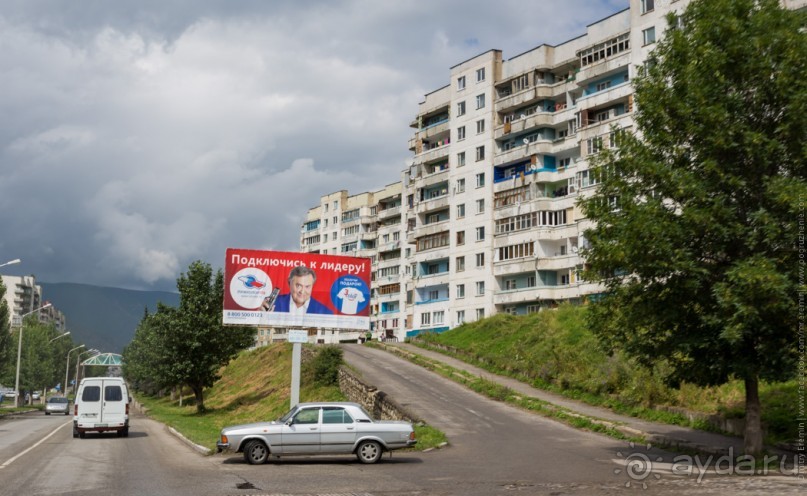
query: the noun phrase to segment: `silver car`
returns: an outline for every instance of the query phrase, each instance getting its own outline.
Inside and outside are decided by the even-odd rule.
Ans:
[[[58,397],[54,396],[48,398],[45,405],[45,414],[49,415],[52,413],[60,413],[66,415],[70,414],[69,407],[69,402],[67,398],[63,397]]]
[[[374,421],[364,408],[356,403],[338,402],[301,403],[276,421],[233,426],[223,428],[217,445],[218,451],[230,451],[243,454],[249,464],[264,464],[270,456],[274,458],[292,455],[310,455],[355,454],[360,462],[368,464],[377,463],[384,452],[414,446],[417,442],[412,424],[404,421]]]

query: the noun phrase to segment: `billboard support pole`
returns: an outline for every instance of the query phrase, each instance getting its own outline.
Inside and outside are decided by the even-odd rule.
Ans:
[[[299,401],[301,366],[301,343],[294,343],[293,346],[292,367],[291,390],[291,408],[294,408],[299,402]]]
[[[301,371],[301,350],[302,344],[308,341],[307,331],[303,330],[288,330],[288,336],[289,342],[293,343],[292,358],[292,374],[291,379],[290,410],[299,404],[300,381]]]

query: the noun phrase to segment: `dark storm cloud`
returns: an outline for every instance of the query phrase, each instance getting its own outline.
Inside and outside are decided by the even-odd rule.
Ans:
[[[173,289],[177,274],[198,258],[220,267],[226,246],[296,250],[303,215],[322,195],[341,188],[357,192],[394,182],[408,157],[409,125],[424,94],[446,84],[450,66],[491,48],[503,49],[505,59],[545,42],[554,44],[583,33],[585,25],[627,6],[627,1],[594,3],[580,0],[565,2],[391,2],[369,1],[317,2],[214,2],[0,1],[0,180],[0,262],[19,257],[24,261],[3,273],[33,273],[44,282],[81,282],[131,288]]]

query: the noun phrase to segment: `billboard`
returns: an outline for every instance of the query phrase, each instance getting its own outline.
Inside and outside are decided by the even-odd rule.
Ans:
[[[370,325],[370,284],[371,262],[370,258],[359,258],[333,255],[227,248],[226,253],[224,280],[223,324],[228,325],[335,328],[367,331]]]

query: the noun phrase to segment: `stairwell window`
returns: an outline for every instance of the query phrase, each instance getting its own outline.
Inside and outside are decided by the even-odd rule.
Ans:
[[[476,109],[481,109],[485,107],[485,93],[476,96]]]
[[[465,139],[465,126],[460,126],[462,127],[457,128],[457,141],[461,141]]]
[[[485,147],[484,145],[476,148],[476,161],[481,161],[485,159]]]
[[[465,89],[466,83],[466,78],[465,76],[461,76],[457,78],[457,91]]]
[[[654,10],[654,0],[641,0],[640,3],[641,9],[641,13],[643,14]]]
[[[655,43],[656,39],[655,38],[655,27],[651,27],[642,31],[643,39],[643,45],[647,45]]]
[[[481,68],[476,70],[476,79],[477,83],[485,81],[485,68]]]
[[[461,116],[465,114],[466,112],[466,108],[465,101],[463,101],[457,103],[457,116]]]

